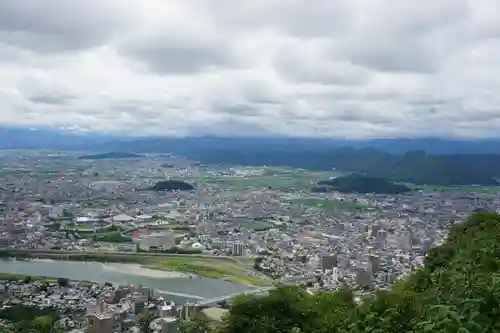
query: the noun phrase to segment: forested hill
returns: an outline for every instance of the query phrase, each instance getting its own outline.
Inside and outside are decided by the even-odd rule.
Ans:
[[[184,333],[285,333],[289,332],[316,333],[402,333],[406,332],[423,333],[487,333],[500,332],[500,215],[493,213],[474,213],[466,222],[453,228],[447,241],[441,246],[431,250],[422,269],[416,271],[409,277],[393,286],[390,291],[381,291],[371,297],[366,297],[359,303],[355,302],[351,290],[343,289],[337,292],[311,295],[296,287],[281,287],[265,297],[242,296],[234,300],[230,313],[219,327],[211,328],[204,322],[199,320],[192,322],[184,329]]]

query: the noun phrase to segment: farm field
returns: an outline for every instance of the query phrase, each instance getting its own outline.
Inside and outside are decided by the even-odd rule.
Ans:
[[[210,184],[215,184],[221,186],[242,190],[254,188],[266,188],[281,189],[285,188],[292,189],[307,188],[318,181],[327,179],[333,176],[337,176],[339,172],[319,172],[291,171],[289,172],[267,172],[263,175],[251,176],[206,177],[202,178],[204,182]]]
[[[358,212],[370,207],[364,205],[349,201],[332,200],[328,199],[318,198],[298,198],[290,200],[290,204],[307,206],[313,208],[318,208],[330,212]]]
[[[485,187],[481,186],[434,186],[431,185],[427,186],[420,186],[414,187],[419,190],[430,191],[456,192],[479,193],[500,193],[500,186],[489,186]]]

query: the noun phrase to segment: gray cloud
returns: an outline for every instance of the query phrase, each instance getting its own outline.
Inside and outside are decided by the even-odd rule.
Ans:
[[[122,28],[119,13],[118,2],[106,1],[91,0],[83,2],[71,2],[60,0],[43,0],[34,2],[16,1],[0,1],[0,40],[5,43],[38,52],[57,52],[71,50],[79,50],[105,43],[111,36]]]
[[[38,96],[33,96],[28,98],[31,102],[36,103],[42,104],[57,105],[66,105],[70,103],[73,98],[72,96],[56,95],[49,96],[49,95],[42,95]]]
[[[493,0],[394,1],[390,0],[352,1],[261,0],[247,1],[222,0],[197,2],[174,0],[128,0],[126,7],[122,0],[91,0],[85,1],[39,0],[34,2],[20,1],[0,1],[0,122],[10,124],[50,125],[107,132],[164,135],[210,134],[251,135],[263,134],[362,137],[413,136],[498,136],[500,132],[500,78],[492,74],[500,71],[500,25],[497,15],[500,11],[500,2]]]
[[[145,64],[151,72],[162,74],[187,74],[199,72],[211,68],[224,68],[224,66],[230,66],[232,59],[230,58],[228,46],[222,41],[218,40],[209,40],[202,36],[191,37],[187,36],[167,35],[162,34],[152,37],[147,36],[130,41],[119,50],[125,55],[131,56]]]

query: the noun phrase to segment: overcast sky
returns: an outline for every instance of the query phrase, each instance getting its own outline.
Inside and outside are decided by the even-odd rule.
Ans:
[[[442,136],[490,137],[500,135],[500,1],[496,0],[250,0],[63,0],[0,1],[0,124],[48,125],[133,134],[191,135],[195,134],[248,135],[262,134],[347,137]]]

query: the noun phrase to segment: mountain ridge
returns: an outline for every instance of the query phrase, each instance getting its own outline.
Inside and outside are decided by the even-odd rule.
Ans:
[[[484,139],[451,139],[426,137],[418,138],[386,138],[359,140],[352,140],[341,138],[326,138],[263,136],[256,137],[200,136],[170,137],[112,135],[95,132],[78,132],[46,127],[10,126],[0,125],[0,149],[52,149],[75,150],[107,151],[122,151],[123,146],[130,152],[129,143],[138,152],[154,152],[154,150],[165,151],[157,147],[173,147],[181,145],[182,150],[188,150],[194,147],[201,148],[247,147],[251,146],[268,147],[279,149],[290,147],[300,147],[304,149],[323,150],[327,148],[347,146],[360,149],[365,148],[375,148],[389,153],[398,154],[416,150],[423,150],[430,154],[441,154],[445,155],[468,154],[480,155],[485,154],[500,154],[500,138]]]

